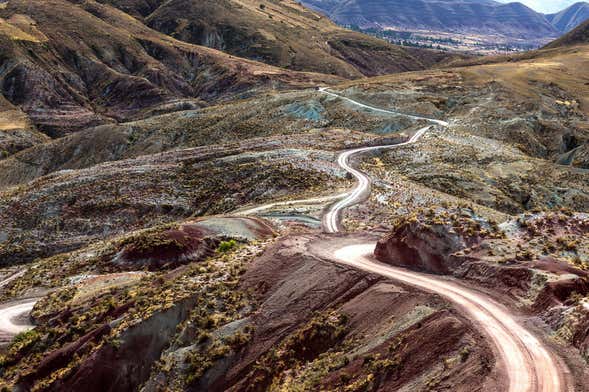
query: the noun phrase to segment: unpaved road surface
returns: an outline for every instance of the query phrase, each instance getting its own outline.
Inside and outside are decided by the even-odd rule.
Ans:
[[[359,148],[346,151],[339,155],[337,163],[357,180],[357,186],[352,192],[342,195],[343,199],[331,206],[323,218],[323,230],[327,233],[336,233],[340,231],[341,214],[346,209],[365,200],[370,194],[371,179],[360,171],[352,167],[349,160],[354,156],[373,151],[398,148],[416,143],[433,126],[427,126],[416,132],[408,141],[392,145],[387,145]],[[384,113],[399,116],[405,116],[415,120],[424,120],[439,126],[446,127],[450,124],[441,120],[412,115],[406,114],[400,112],[374,107],[340,95],[329,91],[323,87],[318,90],[330,96],[338,98],[353,104],[354,105],[371,111]]]
[[[357,245],[346,245],[333,252],[333,258],[342,264],[399,281],[423,290],[439,294],[452,302],[488,336],[493,344],[503,371],[508,377],[508,392],[554,392],[567,390],[565,377],[566,369],[543,345],[541,341],[524,328],[505,307],[482,294],[450,281],[441,279],[433,275],[422,274],[373,261],[373,253],[376,243],[369,243]]]
[[[338,159],[338,164],[345,170],[357,179],[357,185],[352,192],[344,194],[345,198],[339,201],[330,207],[328,211],[323,218],[323,228],[326,233],[336,233],[340,231],[340,226],[341,214],[345,209],[362,202],[369,196],[371,183],[370,178],[360,171],[351,167],[350,160],[353,156],[372,151],[397,148],[409,145],[418,141],[432,126],[428,126],[421,129],[412,136],[408,141],[394,145],[367,147],[346,151],[341,154]]]
[[[33,326],[25,320],[33,308],[38,299],[27,299],[29,300],[18,301],[0,305],[0,344],[9,342],[15,335],[33,328]],[[0,282],[0,289],[12,281],[24,275],[27,270],[23,270],[14,274]]]
[[[404,116],[414,120],[425,120],[445,127],[449,125],[447,122],[438,119],[434,119],[415,115],[408,114],[392,110],[384,109],[365,104],[347,97],[328,91],[328,87],[321,87],[318,91],[331,96],[348,102],[354,105],[371,111],[394,115],[399,116]]]
[[[510,392],[556,392],[573,390],[567,386],[567,377],[568,371],[565,365],[544,346],[542,342],[517,321],[515,316],[505,307],[483,294],[437,276],[423,274],[375,262],[372,258],[376,243],[356,244],[346,243],[346,239],[340,238],[340,244],[328,257],[338,263],[402,282],[426,291],[436,293],[448,299],[466,314],[489,338],[493,345],[500,368],[507,377],[505,389]],[[339,201],[330,206],[323,218],[323,230],[328,233],[337,233],[341,231],[340,223],[342,211],[365,200],[369,195],[371,181],[369,177],[351,166],[350,159],[355,155],[375,150],[397,148],[416,143],[432,126],[420,129],[408,142],[394,145],[360,148],[344,152],[338,158],[339,165],[357,179],[357,185],[351,192],[333,197]],[[342,99],[366,109],[398,115],[405,115],[398,112],[376,108],[336,94],[321,88],[320,92]],[[445,127],[449,124],[439,120],[407,115],[413,119],[430,121],[434,124]],[[307,201],[292,201],[293,205]],[[316,201],[320,199],[308,199]]]
[[[15,335],[34,327],[26,322],[18,322],[17,320],[23,318],[30,313],[38,299],[33,300],[27,300],[23,302],[19,302],[12,304],[10,304],[0,309],[0,332],[10,335]]]
[[[542,342],[524,327],[508,309],[483,294],[443,278],[419,273],[379,263],[372,260],[375,243],[360,244],[348,242],[343,238],[337,238],[339,242],[328,257],[338,263],[402,282],[423,290],[439,294],[451,301],[469,317],[489,338],[495,349],[498,364],[507,376],[506,390],[510,392],[550,392],[567,391],[566,367],[544,346]],[[337,233],[341,231],[340,222],[341,213],[347,208],[364,200],[370,192],[370,179],[364,174],[350,165],[350,158],[354,155],[381,149],[397,148],[417,142],[432,126],[420,129],[408,142],[395,145],[361,148],[344,152],[338,157],[338,162],[343,169],[351,173],[357,179],[357,186],[349,193],[300,201],[277,202],[241,212],[242,215],[257,213],[270,208],[282,205],[339,201],[330,206],[323,220],[324,230],[329,233]],[[32,327],[15,323],[16,319],[30,312],[36,300],[10,304],[0,309],[0,332],[13,335]],[[398,115],[402,113],[372,107],[320,88],[323,93],[340,98],[366,109]],[[447,126],[447,122],[408,115],[417,120],[426,120],[440,126]]]

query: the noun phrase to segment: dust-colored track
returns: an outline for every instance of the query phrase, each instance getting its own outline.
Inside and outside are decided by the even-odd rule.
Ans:
[[[373,261],[372,256],[376,243],[343,246],[333,253],[333,258],[341,263],[372,273],[403,282],[426,291],[434,292],[445,297],[452,302],[488,336],[495,347],[499,362],[508,378],[508,392],[553,392],[566,390],[563,367],[557,360],[544,346],[540,340],[518,323],[508,309],[482,294],[452,282],[441,279],[433,275],[422,274],[394,267]]]
[[[26,299],[28,300],[17,301],[1,305],[0,306],[0,343],[8,341],[15,335],[33,328],[33,325],[21,322],[16,324],[15,320],[21,318],[31,312],[32,309],[37,301],[37,299]],[[23,270],[14,274],[0,282],[0,289],[12,281],[24,275],[27,270]]]
[[[402,282],[444,296],[465,313],[489,338],[493,343],[499,364],[507,376],[506,389],[510,392],[558,392],[567,390],[567,381],[565,376],[568,372],[564,364],[551,354],[541,341],[525,328],[508,309],[482,294],[457,284],[432,275],[427,275],[382,264],[371,260],[376,243],[357,245],[346,244],[344,239],[338,239],[343,243],[329,256],[336,262]],[[338,159],[339,165],[357,179],[357,185],[351,192],[333,197],[340,200],[329,207],[323,218],[323,230],[328,233],[337,233],[341,231],[341,214],[346,209],[365,200],[369,196],[371,180],[368,176],[351,166],[350,159],[355,155],[376,150],[398,148],[415,143],[434,125],[420,129],[409,141],[400,144],[360,148],[343,152]],[[373,107],[339,95],[321,88],[321,92],[347,101],[365,109],[397,115],[406,114]],[[449,123],[439,120],[407,115],[414,119],[429,121],[436,125],[446,127]],[[289,203],[298,204],[298,200]]]

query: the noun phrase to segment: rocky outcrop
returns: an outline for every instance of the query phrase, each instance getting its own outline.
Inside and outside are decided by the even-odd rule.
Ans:
[[[589,228],[586,218],[562,213],[551,213],[520,217],[517,223],[506,224],[503,229],[464,211],[430,211],[399,221],[392,233],[379,240],[374,255],[383,262],[427,272],[453,275],[504,294],[527,305],[532,304],[535,311],[542,312],[567,303],[573,295],[584,295],[589,293],[588,266],[584,260],[589,250],[589,244],[586,240]]]
[[[140,269],[157,270],[172,268],[191,262],[202,260],[213,253],[220,241],[212,238],[204,238],[198,231],[168,230],[160,233],[146,234],[124,240],[118,253],[112,262],[117,269],[134,271]]]
[[[559,157],[558,163],[568,165],[585,169],[589,169],[589,143],[585,143],[581,145],[574,148],[567,153],[563,154]]]
[[[572,342],[574,346],[578,348],[586,360],[589,360],[589,313],[586,312],[579,314],[579,315],[574,324],[574,332],[572,338]]]
[[[468,247],[480,244],[482,240],[480,229],[482,224],[475,221],[471,212],[464,211],[461,216],[455,213],[437,217],[433,212],[429,216],[411,217],[398,223],[392,233],[386,236],[379,241],[375,250],[375,256],[381,261],[401,266],[424,271],[444,274],[451,273],[456,266],[457,260],[450,257],[455,253]]]
[[[393,232],[380,240],[375,250],[375,257],[383,262],[427,272],[451,275],[468,283],[491,291],[508,302],[514,302],[542,319],[561,337],[579,350],[585,358],[589,358],[588,306],[584,299],[589,293],[589,266],[587,257],[589,250],[589,223],[585,215],[558,213],[544,213],[519,217],[517,221],[506,223],[500,229],[492,224],[482,223],[475,236],[461,229],[465,224],[448,217],[461,214],[442,212],[430,212],[398,222]]]
[[[153,271],[176,268],[189,263],[201,261],[214,254],[223,239],[232,238],[245,241],[264,240],[270,238],[274,233],[271,227],[262,220],[253,218],[240,218],[220,217],[204,219],[194,222],[188,222],[177,228],[143,232],[125,239],[118,244],[119,251],[109,262],[115,270],[132,271],[147,269]]]

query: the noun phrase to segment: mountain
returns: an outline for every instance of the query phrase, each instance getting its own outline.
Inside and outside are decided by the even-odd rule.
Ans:
[[[314,9],[327,15],[338,23],[344,25],[356,25],[363,29],[370,28],[394,28],[399,30],[441,32],[494,37],[505,37],[515,40],[541,40],[547,41],[571,30],[589,18],[589,2],[579,2],[556,14],[544,15],[533,10],[518,2],[502,3],[490,0],[417,0],[409,2],[401,0],[306,0],[305,4]]]
[[[267,90],[299,88],[338,81],[343,76],[351,78],[384,73],[423,69],[452,55],[397,47],[386,42],[338,27],[326,19],[293,3],[289,16],[281,17],[273,5],[235,11],[235,21],[213,2],[199,2],[210,8],[197,7],[183,14],[193,19],[176,19],[189,4],[184,2],[124,1],[14,0],[0,4],[0,114],[0,159],[46,140],[44,136],[58,137],[90,127],[133,120],[156,114],[203,107],[219,101],[247,97]],[[180,40],[170,35],[225,50],[230,53]],[[200,21],[208,25],[201,36],[196,34]],[[242,13],[255,15],[246,22]],[[152,29],[147,24],[160,28],[164,33]],[[322,71],[322,75],[305,71]]]
[[[52,136],[59,136],[71,131],[98,124],[127,120],[140,115],[145,110],[169,111],[179,108],[199,107],[206,102],[236,96],[248,90],[263,87],[291,86],[325,78],[317,75],[298,73],[231,56],[215,50],[182,42],[152,30],[117,9],[92,1],[86,1],[76,4],[64,0],[34,1],[17,0],[8,2],[0,11],[0,85],[3,96],[12,105],[21,109],[40,130]]]
[[[299,2],[292,0],[277,1],[257,0],[172,0],[164,2],[129,0],[101,0],[135,16],[151,28],[183,41],[216,49],[238,56],[293,70],[318,72],[342,76],[347,78],[383,74],[422,69],[432,64],[431,54],[404,49],[386,42],[338,27],[322,15],[303,6]]]
[[[362,28],[375,27],[393,27],[401,29],[442,31],[479,34],[500,35],[518,38],[533,38],[556,37],[559,33],[542,14],[536,12],[520,3],[514,3],[504,4],[488,0],[416,0],[412,1],[396,0],[343,0],[339,1],[309,0],[304,3],[322,11],[338,23],[346,25],[357,25]]]
[[[556,48],[577,45],[589,43],[589,20],[588,20],[562,37],[550,43],[546,48],[552,49]]]
[[[569,32],[581,24],[589,18],[589,3],[585,2],[578,2],[558,13],[554,14],[546,15],[547,20],[556,28],[563,33]]]

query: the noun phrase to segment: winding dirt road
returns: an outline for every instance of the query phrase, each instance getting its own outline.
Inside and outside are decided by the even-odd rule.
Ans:
[[[363,201],[370,193],[370,179],[352,167],[349,161],[353,156],[371,151],[397,148],[415,143],[432,127],[430,125],[419,130],[407,141],[399,144],[359,148],[346,151],[340,154],[338,158],[338,164],[344,169],[355,177],[359,184],[352,192],[347,192],[336,195],[297,200],[290,200],[270,203],[237,212],[236,214],[244,216],[257,214],[278,207],[287,207],[295,205],[309,205],[326,203],[331,201],[343,199],[330,208],[329,212],[323,217],[322,222],[324,231],[328,233],[335,233],[339,231],[339,224],[341,213],[343,210]],[[317,90],[324,94],[341,99],[368,110],[378,112],[399,116],[403,116],[408,117],[414,120],[421,120],[445,127],[449,125],[447,122],[441,120],[412,115],[394,111],[373,107],[335,93],[328,91],[326,87],[322,87]]]
[[[335,262],[389,278],[441,295],[451,301],[469,317],[492,340],[497,356],[497,361],[508,377],[506,384],[508,392],[558,392],[567,390],[566,367],[549,350],[512,315],[508,309],[483,294],[442,278],[406,270],[375,262],[371,257],[375,248],[375,243],[350,245],[342,238],[342,244],[329,255]],[[324,230],[329,233],[337,233],[341,231],[341,214],[347,208],[363,201],[369,195],[371,182],[368,176],[351,166],[350,159],[355,155],[376,150],[398,148],[417,142],[433,125],[421,129],[407,142],[395,145],[360,148],[344,152],[338,158],[339,165],[357,179],[357,186],[350,192],[344,194],[296,201],[277,202],[243,211],[238,214],[245,215],[257,213],[274,207],[308,203],[325,203],[335,200],[339,200],[328,208],[323,220]],[[31,311],[35,301],[16,303],[0,310],[0,331],[14,335],[31,327],[15,324],[14,320]],[[446,122],[440,120],[425,118],[373,107],[339,95],[321,88],[322,93],[342,99],[369,110],[397,115],[404,115],[417,120],[426,120],[438,126],[448,126]],[[0,287],[10,281],[12,277],[0,283]]]
[[[370,192],[371,181],[369,177],[351,166],[350,161],[353,156],[372,151],[399,148],[416,143],[433,126],[427,126],[417,131],[408,141],[392,145],[385,145],[359,148],[346,151],[339,155],[337,163],[357,180],[357,185],[352,192],[346,193],[337,197],[343,199],[331,206],[322,219],[323,229],[326,233],[336,233],[340,231],[341,214],[345,209],[362,202],[369,196]],[[321,87],[318,91],[333,97],[349,102],[356,106],[372,111],[389,114],[397,116],[404,116],[414,120],[421,120],[429,122],[439,126],[445,127],[449,125],[447,122],[441,120],[407,114],[399,112],[375,107],[365,104],[344,96],[331,92],[325,87]]]
[[[376,262],[372,260],[375,243],[341,247],[333,255],[340,263],[402,282],[426,291],[433,292],[443,296],[459,307],[492,341],[499,356],[501,366],[509,378],[508,392],[530,392],[534,391],[553,392],[565,390],[561,366],[540,341],[515,320],[508,309],[480,293],[468,289],[458,284],[429,275],[414,272]]]
[[[421,129],[412,136],[408,141],[394,145],[359,148],[347,151],[341,154],[338,159],[338,164],[344,169],[355,177],[357,181],[357,187],[351,192],[343,195],[344,199],[331,206],[327,213],[323,216],[323,228],[326,233],[336,233],[340,231],[340,226],[341,214],[345,209],[362,202],[369,196],[371,183],[370,179],[360,171],[352,167],[349,160],[355,155],[377,150],[392,149],[412,144],[418,141],[427,131],[431,129],[431,125]]]
[[[28,299],[23,301],[18,301],[0,305],[0,343],[6,343],[10,341],[12,337],[22,332],[32,329],[34,326],[29,323],[23,321],[23,319],[30,313],[38,299]],[[24,275],[27,270],[22,270],[1,281],[0,282],[0,289],[12,281]]]
[[[460,309],[488,336],[494,347],[499,365],[507,376],[506,389],[510,392],[554,392],[567,391],[567,380],[565,375],[569,373],[565,365],[549,352],[542,342],[517,321],[507,308],[483,294],[458,284],[433,275],[427,275],[379,263],[372,259],[376,243],[367,244],[343,245],[331,253],[329,257],[338,263],[376,274],[408,284],[423,290],[439,294],[451,301]],[[341,231],[341,214],[346,209],[365,200],[370,193],[371,180],[368,176],[351,166],[350,159],[355,155],[375,150],[397,148],[417,142],[433,126],[429,126],[421,129],[407,142],[395,145],[360,148],[343,152],[338,159],[339,165],[357,179],[357,185],[352,191],[343,195],[334,196],[335,199],[342,199],[330,206],[323,218],[324,231],[328,233],[337,233]],[[398,115],[406,114],[372,107],[321,88],[321,92],[347,101],[366,109]],[[425,120],[437,125],[445,127],[449,123],[439,120],[407,115],[408,117],[419,120]],[[290,204],[302,203],[317,199],[289,202]]]

